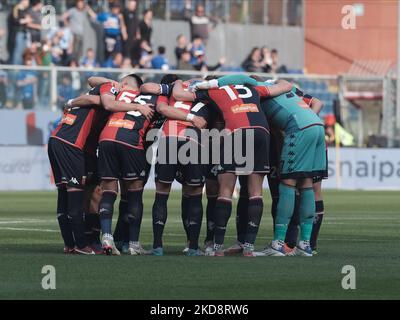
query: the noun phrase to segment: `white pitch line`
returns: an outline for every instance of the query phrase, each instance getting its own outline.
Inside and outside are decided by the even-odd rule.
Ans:
[[[29,228],[22,228],[4,227],[0,227],[0,230],[18,231],[26,231],[43,232],[47,232],[56,233],[60,232],[58,230],[48,229]]]

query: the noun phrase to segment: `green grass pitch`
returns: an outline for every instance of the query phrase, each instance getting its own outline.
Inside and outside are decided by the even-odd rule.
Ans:
[[[169,203],[169,214],[164,237],[166,255],[162,257],[142,256],[123,256],[119,257],[62,255],[62,244],[55,215],[56,196],[55,192],[0,193],[0,299],[190,299],[400,299],[400,192],[330,192],[325,192],[326,213],[319,243],[319,254],[312,258],[290,257],[276,258],[270,257],[244,258],[240,256],[224,257],[186,257],[181,254],[184,243],[183,229],[180,219],[180,192],[172,193]],[[151,209],[154,193],[148,190],[145,194],[145,210],[141,238],[142,243],[148,248],[151,243]],[[271,240],[270,198],[265,195],[265,207],[262,225],[256,245],[259,249]],[[56,290],[43,290],[41,286],[42,275],[41,270],[44,265],[53,265],[56,269]],[[356,290],[342,290],[341,281],[344,276],[341,272],[344,265],[353,265],[356,270]],[[234,217],[231,217],[225,245],[231,245],[235,240]],[[202,236],[205,229],[203,224]]]

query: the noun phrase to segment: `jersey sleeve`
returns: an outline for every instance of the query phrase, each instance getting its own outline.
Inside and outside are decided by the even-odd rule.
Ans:
[[[167,96],[163,96],[161,95],[157,97],[156,103],[157,105],[161,103],[164,103],[169,104],[169,100]]]
[[[259,85],[254,87],[259,94],[261,98],[262,97],[265,98],[270,96],[270,92],[267,86],[259,86]]]
[[[193,105],[190,111],[190,113],[194,114],[194,115],[208,119],[209,115],[209,111],[208,106],[204,103],[199,101],[195,101],[194,103],[193,101]]]
[[[224,76],[218,79],[218,86],[220,87],[230,85],[248,85],[257,86],[258,82],[254,79],[248,76],[242,74],[238,74],[236,75],[230,75]]]
[[[100,86],[100,91],[99,89],[100,95],[106,94],[117,95],[117,91],[115,87],[114,87],[112,83],[105,83]]]

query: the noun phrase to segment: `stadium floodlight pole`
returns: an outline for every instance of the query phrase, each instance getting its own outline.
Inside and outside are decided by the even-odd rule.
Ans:
[[[397,24],[397,71],[396,90],[396,126],[398,130],[400,127],[400,4],[398,1],[397,5],[398,9]]]

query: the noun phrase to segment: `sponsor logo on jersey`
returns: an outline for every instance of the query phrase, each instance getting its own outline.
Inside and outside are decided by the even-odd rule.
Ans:
[[[108,123],[108,126],[111,127],[115,127],[128,129],[130,130],[134,128],[135,122],[130,120],[121,119],[111,118]]]
[[[77,116],[72,114],[67,114],[63,116],[61,123],[64,124],[69,125],[73,125],[76,120]]]
[[[256,104],[243,104],[239,105],[235,105],[231,107],[232,112],[235,113],[242,113],[255,112],[259,112],[259,110]]]

